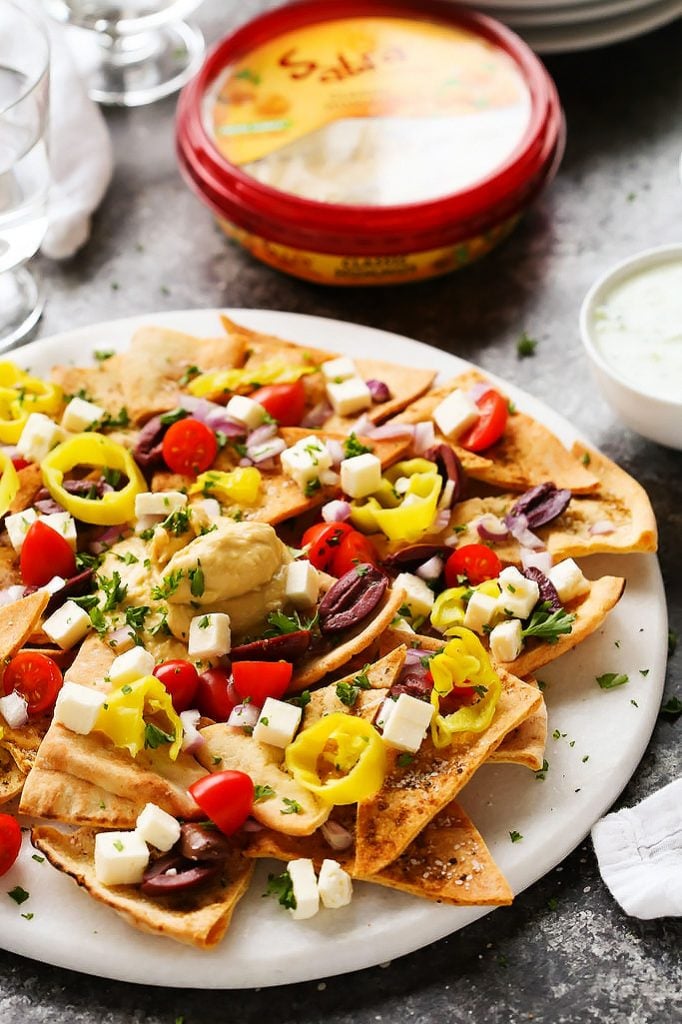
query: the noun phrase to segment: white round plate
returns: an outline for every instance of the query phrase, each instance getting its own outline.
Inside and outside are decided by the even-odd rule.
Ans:
[[[19,862],[3,877],[0,901],[0,942],[11,951],[45,962],[100,976],[132,982],[191,988],[245,988],[311,980],[371,966],[411,952],[460,928],[489,912],[489,908],[464,909],[440,906],[369,884],[357,884],[351,905],[338,911],[322,911],[310,921],[294,922],[273,898],[261,899],[268,870],[281,871],[281,865],[260,864],[248,895],[240,902],[224,942],[209,954],[134,930],[46,863],[36,863],[26,837]],[[461,798],[515,892],[522,891],[560,862],[583,838],[624,788],[645,750],[656,719],[664,683],[667,630],[666,608],[660,571],[654,554],[585,559],[584,568],[591,577],[608,572],[628,577],[625,595],[600,631],[542,673],[549,710],[548,771],[543,782],[522,766],[482,766]],[[257,330],[361,358],[368,350],[407,366],[432,367],[449,376],[468,366],[460,359],[410,339],[359,325],[290,313],[229,309],[229,316]],[[205,336],[221,333],[217,310],[177,312],[110,322],[77,330],[29,345],[17,351],[16,360],[44,375],[55,362],[83,363],[88,352],[105,347],[126,347],[135,328],[150,322]],[[510,384],[504,388],[520,408],[542,421],[568,445],[578,436],[572,426],[543,404]],[[629,683],[611,691],[600,690],[594,678],[606,672],[627,672]],[[19,907],[3,894],[20,884],[31,897]],[[520,831],[524,840],[511,844],[509,832]]]

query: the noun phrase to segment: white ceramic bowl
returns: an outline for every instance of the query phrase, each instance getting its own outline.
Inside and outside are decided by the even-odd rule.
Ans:
[[[682,383],[679,400],[659,396],[649,387],[639,387],[630,379],[620,374],[618,368],[606,360],[597,343],[595,328],[596,312],[614,287],[637,273],[665,263],[675,262],[682,265],[682,243],[675,243],[646,250],[616,265],[599,278],[586,295],[580,311],[580,331],[583,344],[589,357],[593,374],[604,397],[623,421],[636,432],[661,444],[682,450]]]

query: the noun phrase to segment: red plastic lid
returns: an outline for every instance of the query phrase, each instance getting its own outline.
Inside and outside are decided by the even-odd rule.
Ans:
[[[436,248],[492,227],[523,209],[555,171],[563,149],[563,119],[556,90],[543,65],[523,41],[500,23],[474,12],[454,7],[445,0],[302,0],[261,15],[213,47],[197,77],[181,93],[177,121],[177,146],[181,167],[189,182],[216,215],[271,241],[319,252],[385,254]],[[471,174],[460,190],[418,201],[383,204],[319,201],[264,183],[253,174],[259,157],[282,149],[334,120],[334,114],[318,114],[320,103],[330,104],[329,75],[337,91],[346,90],[342,100],[332,97],[331,103],[344,104],[344,116],[367,117],[368,98],[355,83],[338,86],[338,79],[363,69],[361,62],[348,60],[343,42],[374,38],[369,31],[378,25],[401,42],[411,26],[416,26],[415,47],[390,52],[406,52],[412,79],[392,69],[390,81],[404,107],[418,109],[419,95],[412,102],[411,89],[419,90],[419,59],[424,78],[434,77],[427,60],[430,46],[444,46],[459,39],[463,62],[475,79],[477,60],[499,54],[505,75],[515,77],[526,105],[515,135],[499,163],[488,159],[482,175]],[[331,42],[339,53],[334,65],[309,60],[311,40],[319,47],[314,56],[329,56]],[[294,84],[282,95],[283,68]],[[370,54],[365,61],[368,71],[375,72],[378,61]],[[264,78],[280,87],[273,93],[262,88]],[[382,94],[377,110],[385,115],[389,110]],[[293,103],[299,118],[285,116]],[[304,102],[301,80],[309,78]],[[310,74],[310,66],[327,70]],[[266,76],[253,70],[266,66]]]

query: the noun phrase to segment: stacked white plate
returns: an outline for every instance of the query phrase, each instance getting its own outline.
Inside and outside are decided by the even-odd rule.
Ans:
[[[616,43],[645,33],[682,17],[682,0],[482,0],[462,0],[460,1],[496,18],[510,26],[538,52],[547,54],[582,50]]]

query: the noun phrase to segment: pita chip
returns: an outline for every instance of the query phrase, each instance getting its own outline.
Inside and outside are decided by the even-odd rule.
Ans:
[[[36,817],[55,820],[74,825],[88,825],[103,828],[134,829],[137,818],[144,808],[147,799],[131,792],[129,797],[117,795],[106,789],[64,772],[33,767],[26,779],[19,812]]]
[[[546,705],[543,699],[537,709],[532,712],[523,722],[507,733],[498,747],[489,754],[488,761],[492,762],[517,764],[526,767],[535,772],[542,770],[547,734],[547,712]]]
[[[25,773],[21,770],[15,760],[7,749],[0,747],[0,805],[3,805],[21,794],[26,777]]]
[[[372,721],[392,686],[400,674],[405,660],[406,650],[405,646],[399,646],[378,661],[364,667],[360,672],[356,672],[312,692],[304,711],[301,728],[306,728],[330,713],[339,712],[349,714]],[[342,700],[338,695],[346,687],[357,687],[357,680],[361,673],[361,683],[369,688],[357,689],[356,700],[350,705]]]
[[[42,614],[47,606],[49,595],[45,590],[38,590],[32,594],[19,600],[0,607],[0,664],[4,665],[5,661],[20,649],[37,629]]]
[[[228,927],[236,905],[247,890],[253,871],[253,864],[235,848],[220,875],[199,888],[157,898],[145,896],[137,886],[106,886],[97,880],[94,865],[95,830],[82,828],[69,835],[49,826],[32,828],[32,842],[47,858],[53,866],[69,875],[97,901],[112,908],[130,924],[143,931],[163,936],[203,949],[211,949],[221,941]]]
[[[387,401],[375,403],[366,411],[367,418],[378,425],[398,413],[417,399],[429,388],[436,376],[435,371],[403,366],[372,359],[356,358],[354,362],[359,376],[364,381],[380,381],[388,387],[390,396]],[[343,416],[333,413],[324,423],[324,430],[335,430],[348,434],[352,429],[359,416]]]

